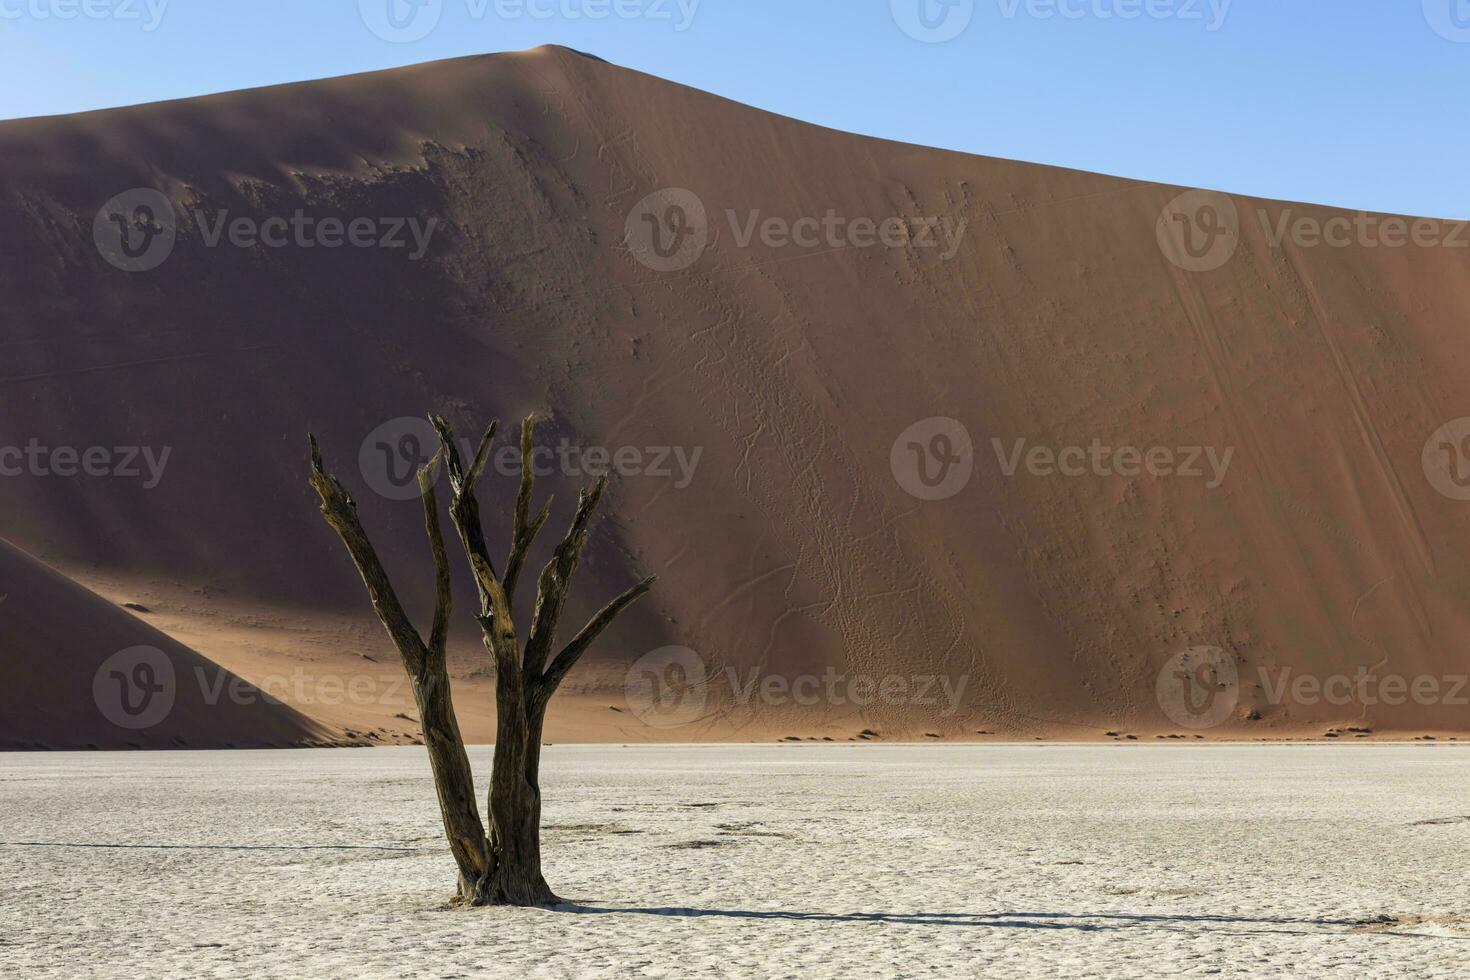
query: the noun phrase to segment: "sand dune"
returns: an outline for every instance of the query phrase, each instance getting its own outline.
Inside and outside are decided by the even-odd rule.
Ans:
[[[0,539],[0,581],[6,591],[0,603],[0,650],[4,651],[5,684],[0,689],[0,749],[159,748],[251,748],[345,744],[343,734],[316,723],[290,707],[267,698],[259,690],[117,606],[88,591]]]
[[[1464,731],[1468,510],[1437,454],[1461,434],[1441,427],[1469,413],[1470,259],[1448,226],[1428,225],[1445,245],[1313,244],[1275,230],[1342,217],[1329,209],[1237,198],[1228,255],[1169,251],[1170,204],[1184,189],[896,144],[803,125],[556,47],[141,107],[0,124],[0,343],[5,351],[0,446],[37,447],[21,473],[0,479],[0,532],[85,583],[150,590],[182,610],[226,603],[300,625],[272,648],[284,659],[326,649],[340,663],[392,661],[345,555],[319,518],[305,480],[305,431],[312,430],[359,503],[404,593],[423,615],[429,573],[417,504],[397,491],[420,432],[400,419],[439,410],[468,431],[490,417],[545,413],[545,437],[583,450],[553,463],[560,524],[595,449],[623,462],[570,621],[648,572],[662,576],[652,599],[619,625],[577,681],[603,710],[622,696],[624,664],[671,646],[694,650],[707,683],[696,711],[645,734],[693,739],[741,731],[1098,737],[1103,731],[1184,732],[1159,684],[1224,652],[1240,680],[1203,708],[1211,735],[1321,734],[1328,726],[1389,732]],[[174,224],[172,248],[148,271],[123,271],[101,254],[108,201],[136,187],[162,192]],[[505,541],[515,478],[507,472],[484,492],[493,532]],[[322,219],[367,219],[359,245],[324,246]],[[67,476],[55,448],[102,449],[93,475]],[[240,644],[203,632],[188,642],[227,667]],[[231,244],[238,218],[281,236],[284,246]],[[1387,677],[1437,682],[1432,696],[1377,691]],[[483,672],[473,635],[456,651],[462,676]],[[1353,679],[1347,701],[1291,685]],[[653,243],[646,215],[681,223]],[[863,696],[853,681],[889,684],[889,696]],[[150,265],[159,253],[111,259]],[[374,726],[402,709],[378,706]]]

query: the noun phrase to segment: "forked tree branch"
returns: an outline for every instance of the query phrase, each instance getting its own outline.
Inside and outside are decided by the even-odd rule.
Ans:
[[[657,576],[651,576],[619,596],[598,612],[558,654],[544,674],[536,692],[537,702],[544,707],[566,676],[598,637],[613,621],[621,613],[650,590],[657,580]]]
[[[481,601],[477,619],[481,626],[483,642],[495,662],[498,676],[519,687],[519,650],[510,602],[489,558],[475,490],[476,484],[485,467],[499,420],[492,421],[480,441],[475,457],[467,471],[463,469],[451,426],[443,417],[431,416],[431,421],[440,439],[440,453],[446,458],[452,492],[450,512],[473,573]]]
[[[507,600],[513,604],[518,579],[531,545],[549,516],[553,498],[548,498],[535,518],[530,518],[530,508],[534,486],[534,431],[536,419],[533,414],[523,420],[520,439],[521,471],[515,511],[511,548],[507,561],[504,585]]]
[[[580,492],[577,510],[566,534],[541,574],[531,630],[526,644],[525,663],[527,674],[540,678],[555,639],[555,635],[570,589],[571,579],[588,538],[588,525],[608,485],[605,475],[591,489]]]
[[[449,475],[452,494],[450,512],[458,534],[474,572],[481,599],[480,618],[494,614],[488,585],[497,579],[485,539],[475,487],[489,457],[490,447],[498,427],[498,420],[492,420],[482,437],[468,471],[464,470],[451,425],[443,417],[431,415],[430,420],[438,435]]]

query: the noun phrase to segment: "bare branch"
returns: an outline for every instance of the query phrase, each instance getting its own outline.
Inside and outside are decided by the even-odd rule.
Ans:
[[[512,556],[514,564],[508,567],[506,574],[506,587],[508,596],[512,597],[531,545],[548,519],[554,498],[549,496],[538,513],[525,528],[523,544]]]
[[[418,674],[422,669],[426,651],[422,640],[403,609],[389,578],[360,521],[355,501],[337,479],[325,471],[319,446],[314,436],[309,436],[311,457],[310,483],[321,498],[321,512],[347,548],[364,582],[376,613],[398,650],[411,674]]]
[[[452,427],[443,417],[430,415],[430,420],[438,435],[449,473],[452,493],[450,512],[460,539],[474,572],[481,601],[481,616],[490,615],[494,609],[490,599],[490,583],[495,581],[496,576],[486,543],[474,486],[488,458],[490,446],[498,425],[498,420],[491,422],[482,438],[469,471],[465,471],[454,439]]]
[[[323,515],[346,545],[364,581],[377,614],[395,643],[411,680],[440,805],[444,829],[459,870],[461,897],[472,898],[492,864],[491,846],[478,812],[470,766],[452,702],[444,650],[452,601],[448,562],[440,527],[434,485],[439,456],[418,472],[418,477],[425,510],[425,523],[436,568],[437,600],[431,649],[427,649],[403,610],[378,557],[361,524],[354,501],[339,481],[325,471],[318,441],[310,437],[311,470],[310,483],[321,498]]]
[[[498,426],[498,420],[492,420],[482,437],[473,460],[464,481],[464,489],[460,492],[473,492],[488,461],[490,448]]]
[[[545,673],[535,692],[535,697],[539,706],[544,707],[561,683],[585,652],[607,627],[627,608],[648,592],[657,580],[657,576],[646,579],[616,598],[596,614],[589,621],[556,657]]]
[[[469,471],[463,470],[451,427],[443,417],[429,416],[441,442],[440,452],[447,461],[452,491],[450,513],[475,579],[481,602],[476,618],[482,629],[482,638],[497,667],[497,688],[513,684],[518,688],[520,671],[519,648],[508,599],[491,563],[480,518],[474,484],[484,467],[498,422],[492,421],[482,438]]]
[[[520,446],[521,460],[521,474],[515,510],[513,535],[504,578],[504,586],[508,601],[513,603],[517,582],[532,543],[549,516],[552,500],[548,499],[534,519],[530,518],[530,508],[534,485],[534,430],[537,419],[534,415],[528,415],[522,422]]]
[[[441,660],[446,656],[447,638],[452,605],[452,580],[439,517],[435,488],[442,454],[442,449],[418,472],[418,481],[423,502],[426,530],[435,567],[436,589],[436,604],[431,638],[428,649],[430,655]]]
[[[577,509],[566,535],[543,570],[538,585],[538,592],[531,629],[526,645],[525,666],[527,676],[539,677],[550,652],[570,587],[570,582],[588,537],[588,525],[608,485],[605,475],[589,490],[584,490],[580,495]]]
[[[453,494],[460,495],[471,493],[488,459],[490,445],[498,428],[498,419],[491,421],[481,439],[468,471],[464,469],[452,428],[443,416],[429,415],[429,419],[439,437],[449,473]]]

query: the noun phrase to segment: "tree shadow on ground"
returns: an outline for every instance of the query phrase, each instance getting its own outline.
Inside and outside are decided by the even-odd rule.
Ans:
[[[636,914],[691,918],[712,917],[758,920],[782,920],[804,922],[869,923],[954,927],[1049,929],[1067,929],[1098,932],[1150,926],[1181,931],[1212,925],[1262,927],[1257,929],[1229,929],[1231,933],[1266,932],[1281,934],[1323,935],[1322,930],[1330,928],[1356,928],[1370,924],[1370,920],[1346,919],[1238,916],[1224,915],[1010,912],[982,913],[876,912],[825,913],[778,910],[744,910],[665,907],[598,907],[569,902],[558,906],[555,910],[579,914]]]

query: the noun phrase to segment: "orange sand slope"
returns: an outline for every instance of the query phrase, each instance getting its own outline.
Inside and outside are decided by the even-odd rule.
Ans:
[[[0,125],[0,342],[5,352],[0,447],[39,447],[17,474],[0,478],[0,532],[83,581],[140,583],[197,612],[216,602],[288,613],[346,661],[393,662],[347,558],[319,517],[304,477],[308,428],[354,493],[407,601],[424,619],[430,578],[418,504],[399,491],[424,433],[400,418],[443,411],[467,434],[489,417],[544,413],[543,439],[577,452],[548,462],[558,528],[589,469],[621,460],[566,627],[647,572],[662,575],[654,594],[612,632],[576,680],[607,709],[623,700],[623,666],[670,645],[689,648],[697,662],[653,657],[665,715],[698,676],[699,709],[656,731],[694,739],[728,731],[732,711],[804,732],[841,718],[840,732],[1099,736],[1104,730],[1264,736],[1351,727],[1404,732],[1469,730],[1461,640],[1470,617],[1470,505],[1460,477],[1470,390],[1470,235],[1432,221],[1394,248],[1385,216],[1365,216],[1383,240],[1332,244],[1277,230],[1344,216],[1329,209],[1209,195],[1177,199],[1182,189],[878,141],[800,124],[558,47],[141,107]],[[515,478],[507,471],[483,489],[492,533],[505,542]],[[176,227],[137,222],[139,198],[110,199],[140,187]],[[334,247],[288,224],[340,218]],[[106,448],[80,476],[55,448]],[[228,667],[231,648],[202,631],[187,642]],[[461,675],[484,670],[472,633],[456,651]],[[341,240],[354,219],[367,219],[356,246]]]
[[[4,651],[5,684],[0,687],[0,748],[200,748],[293,746],[342,742],[340,733],[331,732],[291,708],[273,701],[229,672],[0,539],[0,581],[7,591],[0,605],[0,650]]]

